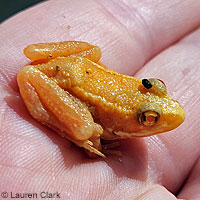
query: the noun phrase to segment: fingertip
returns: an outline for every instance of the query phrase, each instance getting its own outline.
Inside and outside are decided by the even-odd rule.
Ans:
[[[159,185],[155,185],[157,186],[154,186],[149,189],[134,199],[137,200],[156,200],[154,199],[159,200],[177,200],[177,198],[170,192],[164,187]]]

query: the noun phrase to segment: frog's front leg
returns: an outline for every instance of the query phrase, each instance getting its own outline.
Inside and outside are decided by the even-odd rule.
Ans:
[[[68,92],[59,87],[54,80],[50,78],[34,66],[28,65],[30,66],[25,66],[18,72],[17,79],[21,94],[28,109],[30,113],[35,119],[57,131],[58,133],[67,138],[73,142],[77,145],[86,149],[90,152],[94,153],[100,156],[105,157],[103,153],[99,152],[101,151],[100,136],[103,131],[102,127],[94,122],[92,117],[86,105]]]

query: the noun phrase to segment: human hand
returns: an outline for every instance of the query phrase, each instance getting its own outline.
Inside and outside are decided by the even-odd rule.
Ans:
[[[1,52],[0,57],[1,68],[0,75],[1,93],[0,100],[1,104],[0,155],[0,172],[1,176],[0,185],[0,192],[4,191],[16,193],[37,193],[39,198],[40,191],[60,192],[61,199],[70,199],[74,200],[87,199],[127,199],[176,199],[175,194],[178,198],[191,199],[200,199],[199,189],[200,163],[199,159],[200,151],[199,146],[200,138],[199,131],[200,125],[198,121],[200,93],[199,80],[200,75],[199,64],[199,52],[200,30],[196,29],[200,24],[200,2],[193,0],[181,2],[177,0],[173,1],[135,1],[110,1],[106,0],[96,1],[80,1],[52,0],[25,11],[1,24],[0,33]],[[21,51],[29,44],[41,42],[52,42],[66,40],[81,40],[100,46],[103,53],[102,62],[107,66],[120,72],[142,78],[156,77],[164,81],[167,85],[168,93],[182,104],[186,113],[186,119],[182,126],[168,133],[141,139],[129,139],[121,141],[121,150],[125,156],[121,158],[110,156],[106,159],[90,159],[78,148],[52,131],[42,126],[31,117],[25,107],[19,93],[16,81],[17,71],[28,62]]]

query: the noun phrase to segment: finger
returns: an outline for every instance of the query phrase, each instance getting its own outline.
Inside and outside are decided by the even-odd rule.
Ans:
[[[149,189],[134,199],[137,200],[177,200],[177,198],[171,193],[166,189],[163,187],[158,185],[154,185],[156,186],[153,186]]]
[[[178,196],[180,198],[187,199],[191,199],[196,200],[200,199],[200,190],[199,192],[200,184],[200,160],[199,158],[191,173],[185,183],[184,186],[180,192]]]
[[[162,0],[158,1],[116,1],[98,0],[99,4],[103,7],[105,13],[111,17],[107,20],[113,22],[111,27],[113,30],[117,30],[117,34],[112,32],[111,33],[113,39],[111,44],[108,43],[110,52],[105,51],[106,53],[103,58],[103,61],[114,69],[115,69],[123,73],[133,74],[147,62],[156,54],[169,46],[200,25],[200,3],[194,0],[190,1],[166,1]],[[113,63],[108,62],[111,55],[116,59]],[[119,61],[119,58],[129,59],[125,61]],[[105,41],[100,41],[101,44],[105,45]]]

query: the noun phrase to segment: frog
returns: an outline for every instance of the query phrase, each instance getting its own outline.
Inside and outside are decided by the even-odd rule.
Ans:
[[[32,61],[29,64],[24,66],[18,71],[17,80],[21,96],[31,116],[38,121],[85,150],[90,157],[101,157],[105,158],[108,154],[116,154],[120,152],[116,150],[119,139],[129,139],[137,137],[145,137],[173,130],[183,123],[185,117],[185,113],[180,103],[168,95],[165,83],[161,80],[156,78],[145,78],[141,80],[137,78],[119,73],[106,67],[100,60],[102,53],[100,47],[81,41],[65,41],[58,42],[31,44],[24,49],[24,55]],[[114,143],[105,144],[105,141],[110,141]]]

